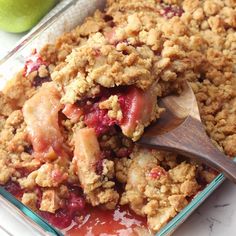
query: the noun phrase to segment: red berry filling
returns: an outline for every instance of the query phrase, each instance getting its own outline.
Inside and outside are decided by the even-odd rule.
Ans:
[[[24,76],[27,76],[34,71],[38,70],[41,65],[47,65],[47,63],[43,61],[42,57],[37,53],[37,50],[34,50],[32,53],[32,54],[28,60],[26,61],[24,71]]]
[[[176,5],[164,5],[161,12],[161,15],[167,17],[165,18],[169,19],[175,16],[182,17],[180,16],[184,13],[183,9]]]
[[[52,79],[48,76],[44,77],[37,76],[33,79],[32,84],[34,87],[40,87],[43,83],[48,82],[52,81],[50,80]]]
[[[102,175],[103,169],[103,159],[102,159],[98,161],[96,165],[96,172],[98,175]]]
[[[98,136],[99,135],[108,132],[112,126],[113,127],[116,123],[117,125],[117,120],[109,118],[108,113],[107,115],[107,110],[99,109],[98,103],[96,103],[84,109],[84,113],[85,113],[84,117],[84,121],[87,126],[91,128],[94,128]]]
[[[6,191],[10,192],[13,195],[17,198],[21,198],[24,192],[21,188],[19,184],[15,182],[11,181],[9,181],[4,187]]]
[[[68,211],[71,216],[75,216],[79,212],[85,208],[85,201],[83,197],[79,196],[76,194],[72,192],[70,195],[70,199],[69,199],[67,207],[68,209]]]
[[[82,108],[84,112],[84,119],[85,123],[88,127],[95,128],[97,134],[99,135],[108,132],[113,125],[118,125],[129,128],[132,126],[132,130],[137,125],[137,121],[142,118],[142,110],[141,108],[144,102],[143,98],[144,92],[135,87],[129,86],[127,87],[120,87],[113,89],[107,90],[103,90],[99,101],[91,105],[86,105]],[[120,121],[109,118],[107,110],[101,109],[99,107],[99,102],[107,99],[111,95],[118,95],[121,108],[123,115],[123,119]]]
[[[133,147],[128,147],[130,148],[124,147],[120,148],[117,152],[116,150],[116,156],[120,158],[125,157],[127,157],[132,153]]]
[[[158,179],[162,176],[166,176],[167,174],[167,173],[162,167],[158,166],[159,167],[156,167],[152,169],[151,170],[148,174],[148,176],[149,176],[154,179]]]
[[[62,210],[60,209],[54,214],[47,212],[40,212],[39,214],[44,218],[51,224],[61,229],[66,228],[72,223],[72,217],[69,215],[68,214],[66,210]]]

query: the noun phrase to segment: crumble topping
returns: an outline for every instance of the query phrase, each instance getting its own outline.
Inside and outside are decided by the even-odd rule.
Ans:
[[[30,208],[35,211],[37,211],[37,205],[36,207],[37,201],[37,197],[36,193],[24,193],[22,197],[22,200],[21,200],[23,204],[24,204]]]
[[[105,87],[112,87],[122,85],[128,85],[135,84],[139,87],[145,89],[153,82],[154,78],[151,72],[152,68],[152,58],[143,58],[141,54],[132,46],[120,45],[115,46],[107,44],[104,36],[100,33],[97,33],[91,37],[86,44],[73,50],[71,54],[67,56],[66,62],[57,66],[52,74],[52,78],[61,88],[63,92],[62,101],[64,103],[73,103],[77,100],[82,98],[87,95],[88,96],[94,95],[92,90],[98,85]]]
[[[52,212],[50,213],[55,213],[56,210],[60,208],[60,199],[58,195],[55,190],[46,190],[43,192],[41,204],[39,209],[43,211]]]
[[[168,171],[161,167],[162,162],[159,157],[160,153],[142,149],[143,150],[136,150],[131,156],[131,163],[127,175],[127,179],[126,190],[121,199],[121,204],[129,204],[132,210],[141,215],[147,215],[148,219],[148,222],[152,229],[157,230],[161,228],[166,222],[172,218],[188,204],[187,198],[195,195],[200,187],[195,178],[196,174],[196,167],[185,162],[177,165]]]
[[[116,95],[112,95],[106,100],[99,103],[99,108],[102,109],[107,109],[108,111],[108,115],[111,119],[115,119],[119,121],[121,121],[123,117],[123,116],[119,101],[118,100],[118,96]]]

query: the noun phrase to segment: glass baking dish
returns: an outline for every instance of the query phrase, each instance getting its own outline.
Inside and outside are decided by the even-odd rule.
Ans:
[[[102,9],[105,4],[105,0],[67,0],[60,3],[57,7],[56,14],[54,9],[51,15],[45,19],[20,41],[19,43],[10,53],[0,60],[0,90],[5,85],[7,80],[11,79],[13,75],[23,67],[26,59],[34,48],[39,49],[45,44],[54,41],[61,33],[69,31],[82,22],[85,17],[93,13],[98,8]],[[0,200],[3,199],[7,200],[8,206],[13,213],[22,220],[35,229],[35,235],[63,235],[63,232],[53,227],[35,213],[25,206],[2,188],[0,186]],[[182,224],[187,218],[226,178],[220,173],[215,179],[193,198],[191,202],[177,215],[155,235],[158,236],[171,235],[178,226]]]

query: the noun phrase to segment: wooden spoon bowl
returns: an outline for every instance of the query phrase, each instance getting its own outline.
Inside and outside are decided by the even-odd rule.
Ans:
[[[137,144],[169,151],[173,151],[179,154],[186,156],[190,158],[194,158],[214,168],[220,172],[223,172],[227,178],[236,183],[236,165],[230,158],[226,156],[214,146],[210,139],[207,135],[201,121],[197,103],[195,96],[189,84],[186,81],[183,85],[183,92],[179,95],[171,95],[160,99],[159,104],[160,106],[165,108],[166,110],[161,117],[153,124],[147,128]]]

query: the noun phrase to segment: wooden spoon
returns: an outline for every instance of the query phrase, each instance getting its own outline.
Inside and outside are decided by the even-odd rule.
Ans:
[[[159,119],[152,125],[147,128],[138,143],[140,145],[174,152],[188,157],[197,159],[202,162],[223,173],[227,178],[236,183],[236,164],[215,147],[207,135],[201,122],[197,102],[194,94],[189,84],[186,82],[183,86],[183,91],[179,96],[175,95],[171,95],[164,98],[160,99],[159,105],[166,108],[166,112],[162,114],[161,118]]]

